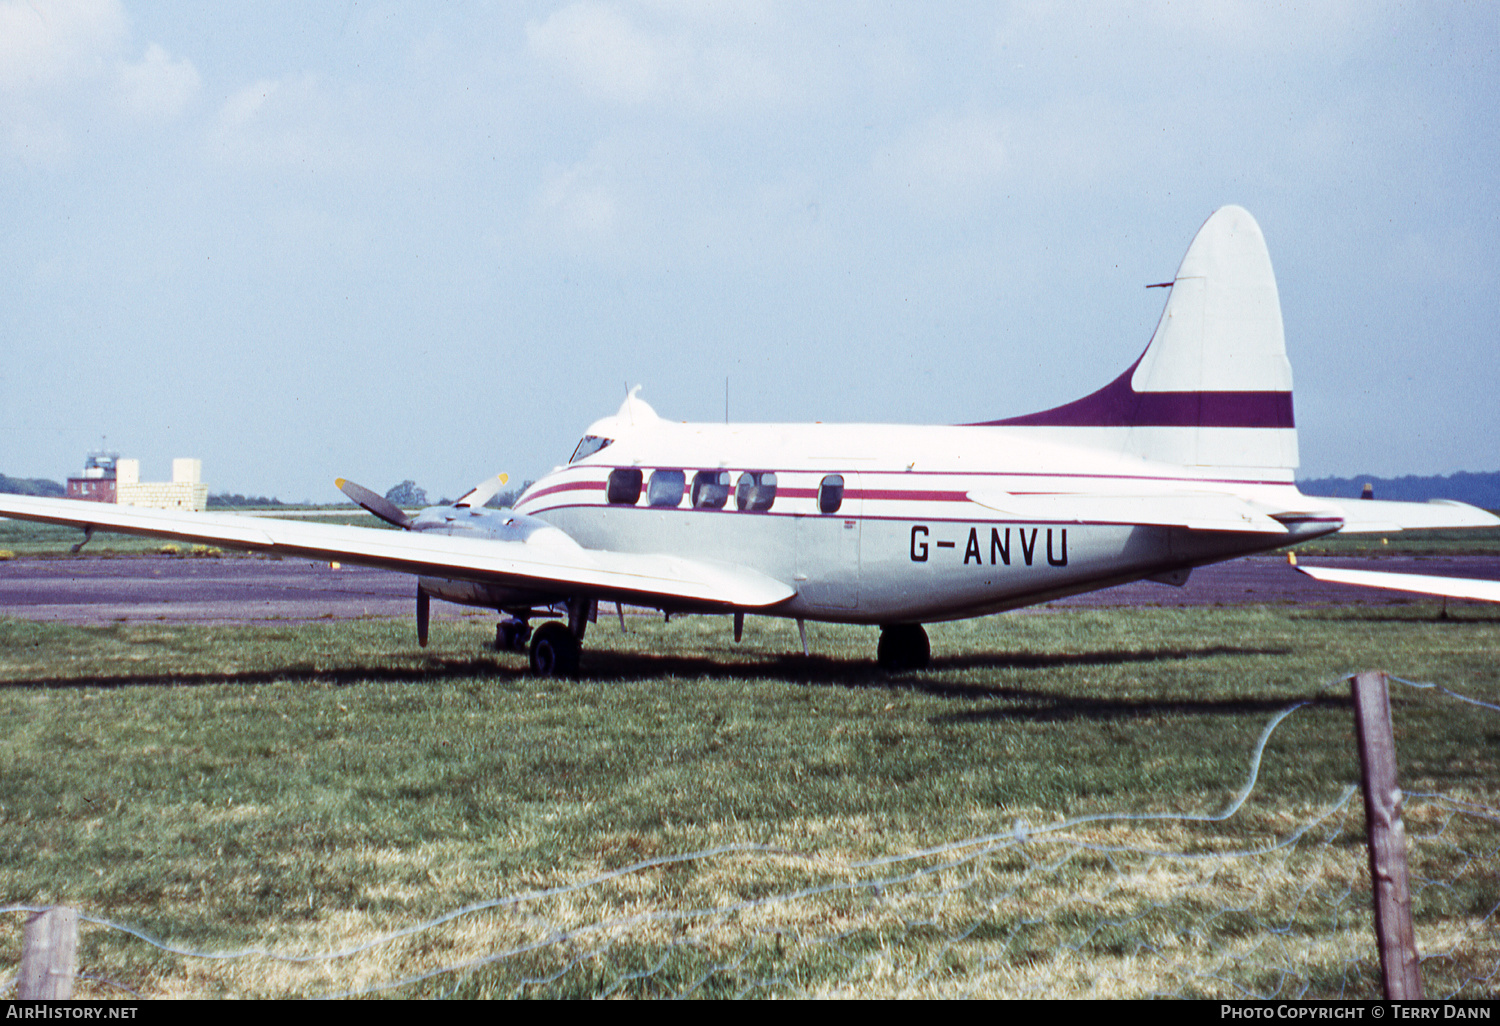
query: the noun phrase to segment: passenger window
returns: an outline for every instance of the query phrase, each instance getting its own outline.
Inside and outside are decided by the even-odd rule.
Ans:
[[[569,460],[569,464],[575,463],[599,451],[612,444],[612,439],[589,435],[584,437],[579,443]]]
[[[705,509],[721,509],[726,505],[730,488],[730,475],[728,471],[718,470],[714,471],[700,471],[695,474],[692,486],[692,504],[694,508]]]
[[[742,511],[765,511],[770,509],[775,498],[777,480],[774,472],[746,472],[740,476],[736,490],[736,507]]]
[[[607,488],[607,501],[611,504],[635,505],[639,500],[642,488],[643,473],[639,468],[617,468],[610,473]]]
[[[647,492],[648,503],[654,507],[675,507],[681,504],[684,493],[686,480],[684,471],[660,469],[652,473]]]
[[[844,480],[842,476],[835,474],[826,476],[821,481],[818,492],[818,504],[820,512],[826,514],[837,513],[841,508],[844,491]]]

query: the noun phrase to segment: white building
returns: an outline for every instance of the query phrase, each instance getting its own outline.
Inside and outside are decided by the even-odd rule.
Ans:
[[[123,505],[166,509],[203,511],[207,508],[208,486],[201,482],[201,460],[194,458],[178,458],[173,460],[173,478],[171,482],[141,482],[139,459],[119,459],[116,465],[116,503]]]

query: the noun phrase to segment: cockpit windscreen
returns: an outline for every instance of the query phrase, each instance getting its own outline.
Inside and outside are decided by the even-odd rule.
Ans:
[[[588,457],[612,444],[613,439],[605,438],[599,436],[587,435],[581,440],[569,460],[569,464],[577,462]]]

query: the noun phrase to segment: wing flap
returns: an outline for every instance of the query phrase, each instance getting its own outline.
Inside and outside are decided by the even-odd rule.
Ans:
[[[0,516],[121,533],[174,539],[319,560],[333,560],[412,574],[561,591],[580,589],[590,592],[685,600],[745,608],[763,608],[794,597],[794,587],[741,566],[671,556],[584,549],[568,545],[529,545],[525,541],[447,535],[429,531],[401,531],[290,521],[267,522],[234,515],[160,510],[69,500],[0,495]]]
[[[1262,509],[1234,496],[1192,493],[1127,494],[1119,495],[1075,494],[1025,494],[973,491],[966,496],[972,502],[1026,521],[1072,523],[1121,524],[1182,527],[1196,530],[1280,534],[1288,534],[1288,529]]]

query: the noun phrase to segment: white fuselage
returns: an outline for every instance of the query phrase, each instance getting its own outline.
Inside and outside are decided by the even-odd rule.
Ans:
[[[859,623],[918,623],[975,616],[1296,543],[1338,529],[1338,519],[1310,517],[1275,535],[1081,520],[1065,515],[1023,521],[971,500],[971,493],[1153,495],[1165,492],[1235,496],[1282,509],[1307,508],[1286,470],[1253,469],[1239,472],[1158,464],[1133,456],[1042,440],[1027,428],[875,425],[686,424],[647,418],[633,425],[622,415],[595,423],[589,435],[611,439],[609,446],[555,470],[528,488],[515,511],[553,523],[587,549],[670,554],[749,567],[796,587],[797,596],[767,614]],[[774,495],[767,510],[740,508],[742,475],[774,474]],[[727,473],[727,495],[718,509],[712,486],[694,489],[697,474]],[[842,479],[842,496],[835,509],[825,485],[832,475]]]

